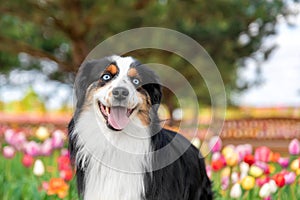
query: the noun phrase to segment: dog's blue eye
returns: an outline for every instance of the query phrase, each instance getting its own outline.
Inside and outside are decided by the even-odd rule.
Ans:
[[[131,81],[136,85],[137,85],[141,82],[137,79],[135,78]]]
[[[110,80],[111,79],[111,75],[108,74],[104,74],[102,77],[103,80],[106,81]]]

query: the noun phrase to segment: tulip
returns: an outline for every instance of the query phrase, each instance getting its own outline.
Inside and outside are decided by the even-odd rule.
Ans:
[[[58,159],[58,166],[59,170],[63,170],[70,169],[71,167],[71,162],[69,157],[67,156],[60,156]]]
[[[292,184],[295,180],[296,178],[296,174],[293,172],[289,172],[285,174],[284,175],[285,184],[290,185],[288,184]]]
[[[206,165],[206,171],[207,175],[209,178],[210,179],[211,179],[212,171],[212,167],[210,165]]]
[[[212,161],[211,164],[212,168],[214,171],[218,171],[224,167],[224,160],[223,162],[220,158],[219,160]]]
[[[228,145],[224,147],[222,151],[222,155],[227,156],[227,155],[231,155],[232,154],[236,152],[234,152],[235,148],[233,145]]]
[[[249,164],[245,163],[246,162],[241,162],[240,165],[240,170],[241,174],[240,175],[240,179],[241,179],[245,178],[248,174],[249,168]]]
[[[40,151],[42,155],[47,156],[51,155],[53,149],[52,148],[52,140],[50,139],[46,139],[43,143],[40,148]]]
[[[47,139],[48,137],[49,139],[50,133],[46,127],[41,126],[36,130],[35,134],[37,138],[43,141]]]
[[[4,133],[4,138],[7,143],[10,144],[12,143],[13,137],[15,135],[15,131],[11,129],[7,129]]]
[[[269,170],[269,169],[268,165],[264,162],[260,161],[257,161],[253,164],[256,166],[260,168],[264,171],[264,173],[268,174]]]
[[[297,139],[293,139],[290,143],[288,149],[289,149],[289,153],[292,155],[298,155],[300,152],[300,144],[298,140]]]
[[[278,160],[281,156],[280,157],[280,153],[276,152],[275,153],[271,153],[271,154],[270,158],[271,156],[270,160],[273,162],[278,162]]]
[[[234,152],[230,153],[232,154],[226,154],[226,156],[224,156],[226,161],[226,164],[231,167],[235,166],[236,164],[237,166],[238,160],[238,154]]]
[[[65,198],[67,196],[69,187],[62,178],[52,178],[49,183],[47,191],[48,196],[49,195],[58,195],[59,198]]]
[[[229,176],[231,172],[231,171],[230,167],[225,167],[221,172],[221,177],[229,177]]]
[[[240,184],[236,183],[232,186],[232,187],[230,191],[230,197],[233,198],[240,198],[242,194],[242,192]]]
[[[300,165],[299,167],[300,164],[299,159],[294,159],[296,160],[293,160],[290,166],[293,171],[298,171],[296,170],[300,169]]]
[[[283,174],[276,174],[273,178],[273,179],[277,185],[279,187],[283,187],[285,185],[285,181],[284,176]]]
[[[274,180],[270,180],[269,182],[270,190],[272,194],[276,192],[278,188],[276,182]]]
[[[252,146],[249,144],[244,144],[242,145],[238,145],[235,149],[235,150],[239,156],[239,162],[243,160],[245,156],[250,155],[251,155],[252,151]]]
[[[32,166],[33,162],[34,162],[34,158],[32,156],[25,154],[22,159],[22,163],[24,166],[28,168],[28,167]]]
[[[242,182],[241,185],[242,183],[242,188],[245,190],[251,190],[255,185],[255,178],[251,176],[245,176],[247,177],[243,178]]]
[[[253,163],[254,165],[255,160],[253,155],[249,154],[244,157],[244,162],[249,164],[251,166]]]
[[[64,139],[65,137],[64,132],[60,130],[57,130],[53,132],[52,139],[52,147],[55,148],[60,148],[62,147],[64,143]]]
[[[64,148],[62,149],[61,150],[61,156],[65,156],[70,157],[70,153],[68,149]]]
[[[45,170],[45,168],[43,162],[41,160],[37,159],[34,164],[33,170],[33,174],[37,176],[42,176],[44,174]]]
[[[10,159],[14,157],[15,155],[15,149],[13,147],[9,146],[5,146],[3,149],[3,156],[8,159]]]
[[[269,183],[265,183],[261,188],[259,192],[259,196],[262,198],[265,198],[271,195],[271,191],[270,184]]]
[[[253,165],[250,167],[249,174],[256,178],[261,176],[263,174],[263,170],[260,168],[254,165]]]
[[[40,145],[34,141],[29,141],[31,142],[27,142],[24,146],[24,149],[25,153],[29,155],[35,157],[33,156],[38,156],[40,153]]]
[[[73,173],[72,169],[68,169],[60,171],[60,177],[64,179],[66,181],[70,181],[73,177]]]
[[[256,184],[260,187],[262,187],[264,184],[269,182],[270,180],[270,178],[266,176],[263,176],[257,179],[256,180]]]
[[[212,161],[217,160],[219,160],[223,155],[222,156],[220,152],[216,152],[212,154]]]
[[[209,142],[209,150],[210,148],[213,153],[218,152],[222,149],[222,142],[219,136],[215,136],[211,138]]]
[[[18,133],[11,129],[7,129],[9,130],[5,131],[4,135],[6,142],[15,148],[15,149],[20,150],[22,149],[24,144],[26,141],[26,137],[24,133],[22,132],[20,132]]]
[[[278,163],[284,168],[287,168],[289,164],[289,158],[285,158],[281,157],[278,159]]]
[[[255,160],[259,161],[268,162],[269,160],[269,156],[270,158],[271,150],[267,147],[263,146],[258,148],[255,150],[255,156],[254,154]]]

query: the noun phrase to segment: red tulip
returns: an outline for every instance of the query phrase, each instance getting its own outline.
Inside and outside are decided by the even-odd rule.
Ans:
[[[255,150],[255,160],[263,161],[264,162],[268,162],[270,157],[271,151],[268,147],[264,146],[260,147]]]
[[[255,160],[253,155],[249,154],[244,157],[244,162],[248,163],[251,167],[252,164],[254,164]]]
[[[216,160],[212,161],[211,165],[213,170],[216,171],[217,171],[223,168],[224,166],[224,160],[223,162],[220,158],[219,160]]]
[[[60,177],[64,179],[66,181],[70,181],[73,177],[73,173],[72,169],[68,169],[60,171]]]
[[[22,159],[22,163],[24,166],[28,168],[28,167],[32,166],[33,162],[34,162],[34,158],[32,156],[25,154]]]
[[[283,187],[285,184],[285,180],[284,175],[279,173],[279,174],[274,175],[273,179],[276,183],[278,187]]]
[[[69,156],[60,156],[58,159],[58,164],[59,170],[66,170],[71,168],[71,164]]]

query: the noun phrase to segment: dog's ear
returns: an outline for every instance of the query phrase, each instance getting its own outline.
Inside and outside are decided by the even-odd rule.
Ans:
[[[154,105],[159,105],[161,101],[162,95],[161,87],[159,83],[152,83],[150,84],[145,84],[143,87],[148,93],[150,97],[151,101],[151,104]]]

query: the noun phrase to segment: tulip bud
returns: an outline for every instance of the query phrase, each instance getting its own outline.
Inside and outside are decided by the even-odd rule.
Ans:
[[[5,146],[3,149],[3,156],[6,158],[10,159],[14,157],[15,155],[15,149],[13,147],[9,146]]]
[[[266,198],[266,197],[270,196],[271,192],[270,184],[269,183],[265,183],[261,188],[259,192],[259,196],[262,198]]]
[[[36,137],[41,140],[43,141],[47,139],[48,137],[49,139],[50,133],[46,127],[40,126],[35,133]]]
[[[247,190],[251,190],[255,185],[255,178],[251,176],[246,176],[242,181],[242,185],[243,189]]]
[[[272,194],[276,192],[278,188],[275,181],[274,180],[270,180],[269,182],[270,190]]]
[[[22,159],[22,163],[25,167],[29,167],[33,164],[34,160],[34,158],[32,156],[25,154]]]
[[[263,170],[260,168],[254,165],[253,165],[250,167],[249,174],[255,177],[255,178],[259,177],[263,174]]]
[[[289,158],[285,158],[281,157],[278,159],[278,163],[284,168],[287,168],[289,164]]]
[[[242,192],[240,184],[236,183],[232,186],[230,193],[230,197],[233,198],[240,198],[242,194]]]
[[[38,176],[42,176],[44,174],[45,170],[45,168],[43,162],[41,160],[37,159],[34,164],[33,171],[34,175]]]
[[[296,174],[293,172],[289,172],[285,174],[284,173],[285,184],[290,185],[288,184],[292,184],[295,180],[296,178]]]
[[[297,139],[293,139],[290,143],[288,149],[289,149],[289,153],[292,155],[298,155],[300,152],[300,144],[298,140]]]

